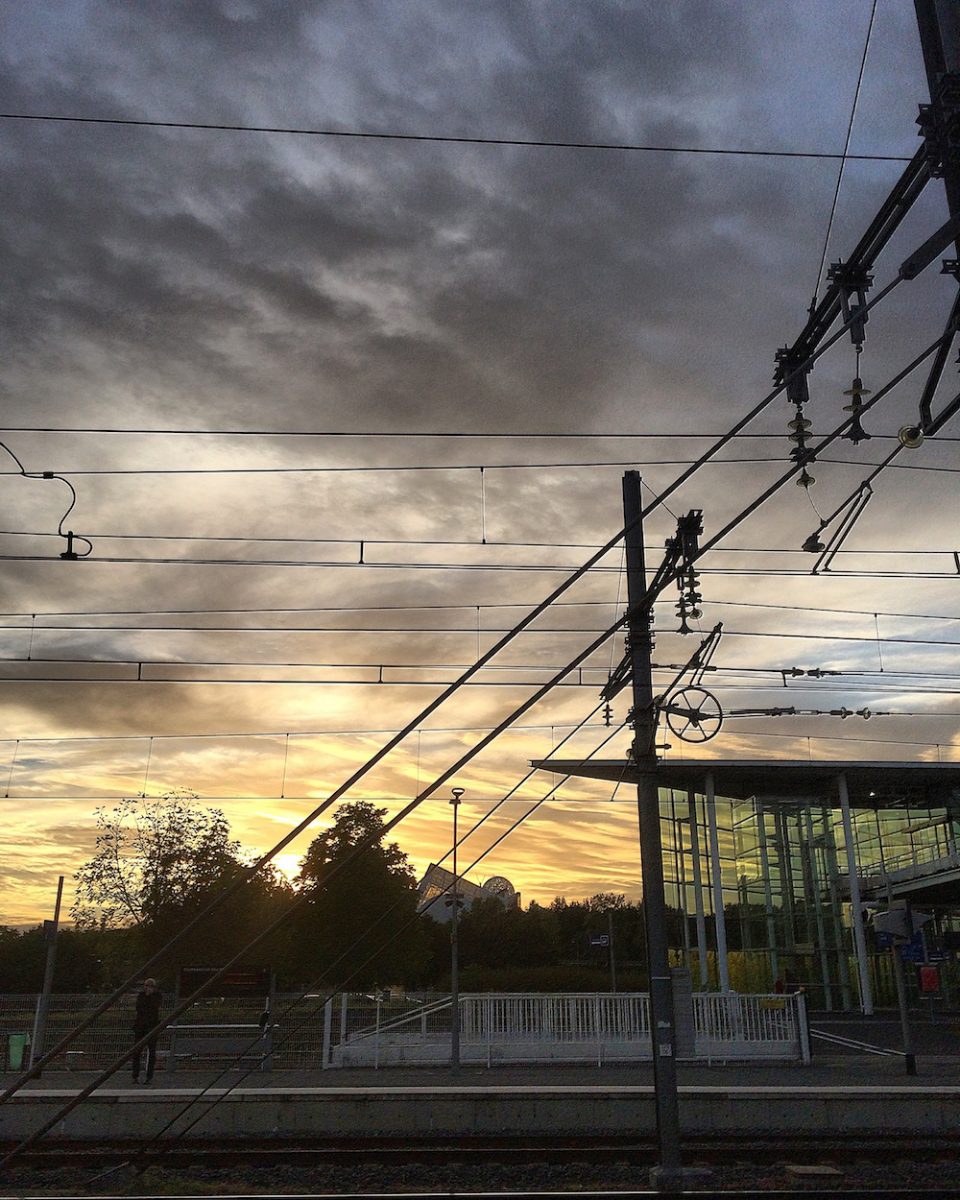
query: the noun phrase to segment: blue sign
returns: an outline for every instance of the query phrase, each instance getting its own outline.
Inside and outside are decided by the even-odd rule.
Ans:
[[[923,939],[920,931],[917,931],[909,942],[902,944],[899,948],[899,952],[902,960],[906,962],[919,963],[924,962],[926,957],[924,951]]]

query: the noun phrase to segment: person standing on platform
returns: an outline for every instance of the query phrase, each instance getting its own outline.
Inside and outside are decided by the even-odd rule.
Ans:
[[[156,979],[146,978],[136,998],[134,1027],[133,1031],[135,1042],[151,1031],[159,1023],[162,995],[158,989]],[[151,1084],[154,1075],[158,1034],[156,1034],[146,1042],[146,1065],[145,1084]],[[132,1060],[133,1083],[140,1083],[140,1072],[143,1046],[134,1053]]]

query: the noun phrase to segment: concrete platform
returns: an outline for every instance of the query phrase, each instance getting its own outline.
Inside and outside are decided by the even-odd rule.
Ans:
[[[230,1074],[201,1095],[214,1076],[176,1074],[174,1087],[158,1076],[151,1087],[109,1083],[93,1095],[46,1136],[58,1140],[139,1140],[157,1133],[191,1103],[184,1125],[204,1109],[204,1117],[185,1136],[198,1139],[336,1139],[526,1135],[651,1135],[655,1129],[652,1070],[647,1066],[621,1068],[554,1068],[450,1069],[256,1073],[229,1092]],[[813,1065],[679,1066],[681,1123],[686,1134],[786,1132],[797,1134],[904,1133],[957,1135],[960,1112],[960,1057],[921,1060],[918,1077],[906,1077],[901,1059],[822,1059]],[[0,1109],[0,1140],[18,1142],[56,1113],[87,1081],[77,1075],[45,1073]]]

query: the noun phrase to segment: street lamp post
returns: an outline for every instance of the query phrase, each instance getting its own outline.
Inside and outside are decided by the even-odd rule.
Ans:
[[[32,1067],[34,1061],[42,1057],[49,1005],[54,976],[64,876],[59,876],[53,920],[43,922],[44,936],[47,945],[45,968],[41,994],[38,1001],[32,1038],[30,1045],[28,1065]]]
[[[453,870],[451,944],[451,1067],[456,1070],[460,1064],[460,1025],[458,959],[459,899],[458,858],[458,808],[465,789],[454,786],[450,803],[453,808]]]

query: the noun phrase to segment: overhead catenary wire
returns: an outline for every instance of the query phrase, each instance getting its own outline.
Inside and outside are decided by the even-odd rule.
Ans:
[[[118,742],[123,743],[173,741],[181,742],[240,741],[280,741],[284,739],[310,739],[381,736],[394,733],[396,729],[356,727],[352,728],[302,730],[292,729],[262,730],[234,730],[203,732],[164,732],[105,734],[54,734],[20,737],[0,736],[0,745],[28,745],[81,746],[92,743]],[[447,736],[453,734],[483,732],[493,727],[488,724],[426,727],[417,731],[424,736]],[[534,724],[516,724],[511,727],[510,733],[537,733],[552,729],[560,730],[576,726],[576,722],[556,719]],[[888,715],[915,718],[960,718],[960,710],[900,709]],[[886,671],[884,678],[906,677],[941,678],[937,673]],[[769,667],[746,668],[720,667],[720,671],[740,672],[751,671],[779,675],[783,668]],[[845,671],[844,676],[879,676],[879,672]],[[238,799],[280,798],[281,797],[241,796],[231,793],[223,798]],[[600,729],[607,728],[603,722],[583,727]],[[286,799],[315,799],[315,797],[287,796]],[[655,671],[667,671],[673,668],[655,667]],[[959,678],[952,674],[944,674],[942,678]],[[44,798],[59,798],[45,793]],[[786,690],[796,690],[793,684]]]
[[[84,557],[92,552],[94,546],[87,538],[78,536],[75,541],[85,543],[87,550],[74,552],[74,535],[63,531],[64,524],[76,505],[77,495],[72,483],[62,472],[50,470],[36,471],[28,471],[19,456],[4,442],[0,440],[0,449],[12,459],[18,469],[14,472],[2,471],[0,475],[35,480],[55,481],[67,487],[69,494],[69,501],[58,522],[56,536],[67,541],[67,552],[73,557]]]
[[[58,655],[39,655],[35,652],[31,655],[0,655],[0,667],[7,662],[19,662],[97,665],[192,666],[245,666],[314,668],[347,667],[465,668],[471,664],[452,662],[415,663],[378,661],[298,662],[290,660],[168,658],[154,659],[133,656],[89,658]],[[439,635],[474,635],[477,629],[471,626],[376,626],[259,627],[255,628],[209,627],[172,628],[112,626],[68,627],[40,627],[52,630],[89,633],[129,631],[139,633],[175,632],[206,633],[212,632],[290,634],[319,633],[400,633],[435,637]],[[866,635],[846,633],[794,632],[778,630],[737,630],[724,627],[724,638],[754,638],[771,640],[832,641],[876,644],[877,632]],[[524,637],[543,637],[596,634],[603,627],[591,626],[556,627],[524,631]],[[960,646],[960,640],[883,635],[879,639],[889,644],[943,646]],[[528,666],[534,669],[544,669],[535,664],[492,664],[488,670],[514,670]],[[683,636],[673,627],[660,626],[651,631],[657,636]],[[483,633],[496,634],[509,632],[510,627],[483,627]],[[27,627],[12,627],[13,632],[27,632]]]
[[[930,739],[907,739],[888,736],[871,737],[854,732],[862,725],[844,726],[848,730],[843,736],[814,732],[779,732],[741,728],[741,722],[754,721],[766,723],[772,720],[779,722],[786,716],[795,715],[800,718],[833,716],[838,720],[845,720],[829,710],[809,710],[795,714],[738,716],[738,728],[735,736],[740,739],[769,738],[791,741],[800,739],[845,744],[868,744],[918,746],[930,748],[952,749],[960,755],[960,748]],[[312,796],[285,795],[265,791],[248,794],[227,793],[203,795],[199,797],[205,804],[244,802],[258,804],[266,802],[293,802],[312,799]],[[498,800],[484,795],[475,796],[470,803],[476,804],[514,802],[525,803],[530,802],[530,797],[511,795]],[[79,796],[72,794],[56,794],[43,793],[43,803],[75,803]],[[83,798],[111,802],[125,798],[126,793],[120,791],[113,793],[104,793],[91,797],[85,792]],[[595,804],[596,796],[582,796],[564,800],[565,804]],[[911,713],[877,713],[877,717],[908,715],[918,717],[942,715],[918,711]],[[383,794],[372,794],[368,796],[356,796],[354,800],[367,800],[374,803],[383,803]],[[588,729],[602,732],[608,728],[604,723],[579,726],[578,730]],[[35,799],[34,793],[25,793],[23,800]],[[551,757],[561,747],[562,741],[551,750]],[[620,726],[614,730],[614,735],[625,732]],[[852,711],[846,721],[858,715]],[[19,803],[17,796],[9,798]]]
[[[469,440],[612,440],[620,442],[627,440],[685,440],[710,441],[722,436],[722,432],[696,432],[684,430],[656,432],[616,431],[519,431],[515,432],[427,430],[295,430],[265,427],[229,428],[174,427],[168,428],[101,426],[35,425],[14,425],[0,424],[0,431],[45,434],[195,437],[355,439],[393,440],[444,439]],[[782,432],[745,432],[739,434],[740,440],[767,440],[782,441]],[[896,435],[873,434],[871,441],[897,440]],[[960,442],[960,436],[938,435],[937,440],[943,442]],[[819,431],[810,436],[823,436]]]
[[[868,737],[851,733],[844,737],[815,733],[758,731],[752,730],[737,730],[737,737],[743,740],[758,739],[773,739],[791,741],[802,741],[842,743],[921,746],[930,749],[940,748],[943,744],[928,740],[915,740]],[[958,750],[954,745],[942,748]],[[712,760],[703,758],[705,766]],[[960,762],[960,759],[947,760],[947,762]]]
[[[289,615],[328,612],[350,612],[475,611],[478,607],[484,610],[527,609],[529,601],[502,601],[481,603],[440,603],[431,601],[411,604],[320,605],[277,607],[144,609],[51,610],[37,613],[15,612],[0,613],[0,617],[18,618],[27,621],[50,617],[90,616],[97,617],[119,616],[228,615],[280,614]],[[777,611],[792,611],[873,617],[878,610],[776,603],[756,600],[725,600],[710,598],[711,606],[766,609]],[[960,615],[880,610],[879,616],[914,620],[960,621]],[[571,601],[557,601],[552,607],[564,609],[577,608],[610,607],[609,598]],[[201,626],[138,626],[129,627],[147,631],[154,628],[199,629],[222,628],[228,630],[248,627],[234,626],[217,627]],[[38,628],[91,629],[127,628],[116,626],[47,626]],[[296,631],[298,626],[265,627]],[[8,627],[28,630],[28,625]]]
[[[280,544],[368,546],[440,546],[474,548],[480,546],[514,549],[594,549],[598,542],[574,542],[521,540],[387,537],[373,538],[363,536],[341,537],[197,534],[115,533],[91,530],[90,535],[100,541],[147,541],[255,544]],[[838,549],[836,555],[889,556],[895,555],[899,557],[952,555],[957,552],[954,548],[889,549],[868,547],[860,549]],[[789,546],[729,546],[716,548],[715,553],[809,555],[808,551]],[[21,537],[56,537],[46,530],[0,530],[0,536]],[[660,552],[660,543],[652,543],[644,549]]]
[[[477,670],[506,644],[513,635],[508,635],[488,651],[473,668],[431,702],[400,734],[391,739],[325,801],[252,866],[250,870],[221,892],[216,900],[179,931],[173,940],[90,1014],[27,1072],[17,1080],[0,1095],[0,1103],[5,1102],[21,1088],[26,1081],[68,1045],[104,1011],[112,1005],[138,977],[211,912],[243,885],[249,877],[313,822],[317,816],[369,771]],[[402,819],[502,732],[528,711],[561,680],[587,658],[627,622],[630,613],[626,615],[573,658],[565,669],[524,701],[489,734],[484,737],[465,755],[444,772],[388,825],[386,832]],[[527,626],[591,568],[608,549],[619,542],[631,529],[668,498],[698,468],[692,467],[685,471],[664,490],[660,499],[643,509],[637,518],[621,531],[600,551],[569,576],[543,601],[518,623],[515,632]],[[697,559],[736,527],[795,475],[807,461],[837,438],[851,424],[848,418],[826,439],[807,453],[774,484],[769,487],[698,551]],[[715,454],[772,401],[800,371],[805,369],[843,333],[845,325],[792,372],[722,438],[701,456],[701,462],[705,462]],[[86,1087],[72,1100],[4,1159],[4,1164],[35,1142],[92,1092],[103,1080],[98,1078]],[[903,370],[863,408],[868,408],[878,403],[882,396],[903,379],[941,343],[942,337]],[[214,979],[233,966],[273,929],[269,927],[261,935],[218,972]],[[893,290],[904,277],[902,272],[871,301],[874,306]],[[196,997],[191,996],[183,1004],[181,1011],[185,1011]],[[645,602],[652,599],[652,593],[648,592]],[[148,1038],[143,1038],[136,1046],[144,1044]]]
[[[527,575],[569,573],[573,568],[570,564],[550,563],[480,563],[454,562],[318,560],[137,557],[102,557],[86,560],[94,564],[113,566],[202,567],[228,567],[312,569],[418,572],[427,570],[453,572]],[[956,563],[960,552],[943,550],[930,553],[949,560],[945,568],[823,567],[816,576],[822,579],[915,579],[939,580],[960,578]],[[729,565],[701,568],[699,574],[716,578],[755,577],[811,578],[813,573],[795,567]],[[464,609],[525,608],[530,603],[519,601],[510,604],[432,605],[382,606],[381,611],[419,611]],[[278,610],[252,609],[247,612],[375,611],[372,606],[332,606],[328,609],[312,608]],[[55,561],[44,555],[0,555],[0,561],[31,562],[49,564]],[[612,566],[594,566],[594,576],[616,575],[619,568]],[[106,629],[110,626],[63,625],[64,629]],[[37,626],[38,632],[58,627],[48,624]],[[182,626],[181,628],[215,629],[211,626]],[[293,626],[277,626],[276,630],[306,628]],[[133,626],[145,630],[164,626]],[[901,557],[909,558],[913,552],[904,550]],[[775,607],[756,602],[756,607]],[[244,626],[222,627],[241,630]],[[4,628],[28,628],[8,625]],[[214,610],[191,610],[197,613]],[[821,611],[843,611],[827,608]],[[723,604],[722,599],[711,603]],[[47,614],[37,613],[39,619]],[[958,619],[948,616],[940,619]]]
[[[102,477],[208,477],[313,475],[436,473],[440,474],[574,469],[579,470],[613,469],[694,465],[698,460],[689,458],[661,458],[639,461],[635,458],[619,460],[532,462],[453,463],[333,464],[209,467],[61,467],[56,474],[30,474],[28,478],[53,477],[68,482],[63,475]],[[777,464],[783,460],[777,456],[753,456],[749,457],[712,459],[710,467]],[[953,474],[960,473],[960,468],[933,464],[900,463],[890,469]],[[822,458],[820,462],[855,468],[888,466],[885,461],[879,463],[853,459]],[[21,472],[0,471],[0,479],[21,477]]]
[[[54,123],[194,131],[251,133],[341,139],[560,149],[794,159],[811,159],[892,162],[912,162],[912,156],[881,154],[851,154],[823,151],[788,150],[769,148],[706,147],[584,140],[518,138],[435,134],[382,130],[343,129],[308,126],[285,126],[244,123],[196,122],[143,118],[91,116],[51,113],[10,113],[0,113],[0,120],[40,123]]]
[[[816,684],[800,682],[800,677],[814,672],[773,666],[716,668],[717,674],[710,674],[716,690],[845,692],[895,692],[899,694],[953,694],[955,687],[932,688],[919,682],[960,680],[960,672],[929,672],[905,670],[837,670],[815,675]],[[440,674],[461,669],[458,665],[427,667],[406,667],[402,664],[364,665],[357,667],[319,667],[314,670],[369,670],[378,674],[376,678],[357,676],[347,678],[323,677],[309,679],[287,676],[277,678],[196,676],[176,676],[140,679],[103,676],[17,676],[0,678],[0,682],[68,684],[141,683],[162,685],[233,686],[237,685],[384,687],[440,687],[450,682]],[[517,674],[518,678],[472,681],[468,686],[475,688],[533,688],[541,682],[541,678],[524,676],[524,672],[556,673],[556,665],[532,666],[528,664],[502,668],[506,673]],[[609,671],[605,664],[580,666],[575,676],[556,686],[593,689],[600,687]],[[385,675],[386,671],[434,671],[436,675],[425,678]],[[896,686],[880,683],[857,683],[853,680],[904,680]],[[57,743],[61,738],[55,734],[34,739],[15,739]],[[670,674],[675,668],[654,665],[654,674]],[[108,735],[89,735],[95,740],[116,740]],[[766,682],[757,676],[774,676],[774,682]],[[558,722],[550,722],[533,728],[550,727]],[[135,741],[149,735],[131,735]],[[0,738],[0,743],[15,741],[11,738]],[[340,736],[342,732],[334,731],[328,736]],[[458,727],[464,730],[486,727]]]
[[[80,559],[88,568],[97,566],[230,567],[253,569],[264,568],[382,571],[437,571],[504,574],[547,574],[568,573],[575,569],[571,564],[419,562],[386,561],[298,560],[273,558],[251,559],[208,558],[198,557],[97,556]],[[828,569],[817,578],[960,579],[954,563],[952,569],[937,571]],[[705,576],[749,576],[811,578],[808,571],[788,568],[726,567],[702,567],[698,573]],[[0,561],[52,564],[58,561],[43,555],[17,554],[0,554]],[[619,573],[619,567],[593,566],[596,575]],[[600,557],[611,549],[606,546]],[[944,551],[945,556],[954,552]]]
[[[3,677],[0,682],[18,685],[109,685],[141,688],[148,686],[156,688],[203,687],[218,688],[261,687],[312,688],[346,687],[351,688],[445,688],[451,684],[449,678],[347,678],[326,677],[311,679],[287,677],[275,678],[249,677],[233,678],[211,677],[166,677],[154,678],[50,675]],[[944,688],[870,685],[852,685],[832,686],[823,680],[814,685],[791,680],[787,686],[788,691],[836,692],[840,694],[853,691],[862,693],[889,692],[923,695],[942,694],[954,695],[957,689],[953,686]],[[552,684],[558,689],[597,689],[607,676],[606,668],[601,665],[581,668],[592,675],[602,675],[603,679],[586,678],[582,673]],[[471,689],[530,689],[540,686],[540,679],[519,678],[511,680],[472,680],[461,686]],[[716,690],[775,691],[782,696],[784,690],[783,683],[746,683],[740,684],[717,682]]]
[[[868,23],[848,123],[826,230],[823,247],[813,293],[813,298],[810,308],[811,312],[816,308],[822,274],[827,255],[837,207],[862,85],[867,58],[876,14],[877,0],[872,0]]]

